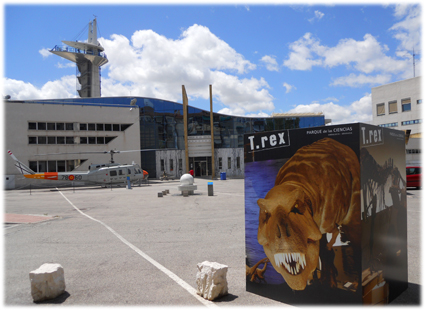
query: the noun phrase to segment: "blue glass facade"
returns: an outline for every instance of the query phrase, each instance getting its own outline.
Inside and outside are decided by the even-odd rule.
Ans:
[[[103,106],[131,108],[130,101],[136,98],[140,113],[139,123],[140,129],[140,149],[170,149],[181,150],[185,149],[184,137],[183,104],[159,99],[137,97],[100,97],[98,98],[77,98],[46,100],[29,100],[24,102],[32,103]],[[216,113],[213,112],[214,148],[243,148],[243,137],[245,133],[298,128],[314,127],[325,125],[324,115],[293,117],[265,117],[261,118],[233,116]],[[210,112],[188,106],[188,136],[211,135]],[[142,162],[145,167],[155,167],[155,152],[141,152]]]

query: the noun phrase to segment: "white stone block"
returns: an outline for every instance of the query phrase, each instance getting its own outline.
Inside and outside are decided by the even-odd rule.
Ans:
[[[217,298],[228,294],[227,274],[228,266],[214,262],[205,261],[198,264],[197,267],[198,269],[196,277],[197,293],[204,298],[209,300],[213,300]]]
[[[37,269],[33,271],[31,271],[29,275],[31,284],[31,294],[35,303],[41,301],[55,298],[61,294],[65,292],[65,285],[64,272],[63,267],[59,264],[46,263],[41,266]]]

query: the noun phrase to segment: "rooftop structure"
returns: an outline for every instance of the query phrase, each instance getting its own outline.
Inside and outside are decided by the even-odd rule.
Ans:
[[[97,21],[95,19],[89,23],[88,38],[87,42],[71,41],[61,41],[68,46],[64,47],[55,46],[50,52],[54,54],[76,63],[79,73],[77,77],[81,86],[78,90],[80,97],[101,97],[100,74],[100,67],[108,62],[104,49],[98,41],[97,38]]]

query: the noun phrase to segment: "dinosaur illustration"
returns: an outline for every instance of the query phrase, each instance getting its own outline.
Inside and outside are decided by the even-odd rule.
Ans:
[[[267,264],[269,261],[270,260],[266,257],[258,262],[253,266],[252,267],[246,266],[246,277],[249,277],[251,282],[253,282],[257,280],[258,279],[261,283],[262,279],[265,283],[264,274],[266,270]],[[264,262],[264,267],[261,269],[257,267],[262,264],[263,264]]]
[[[360,244],[361,227],[360,208],[360,167],[358,158],[352,149],[330,138],[325,138],[301,148],[282,166],[277,175],[274,186],[267,194],[264,199],[258,199],[257,203],[260,209],[258,231],[257,238],[274,268],[278,273],[282,275],[289,287],[295,290],[304,290],[310,277],[316,268],[320,255],[324,272],[321,281],[332,287],[336,286],[336,272],[333,261],[333,245],[339,232],[345,235],[351,244]],[[330,242],[320,242],[321,238],[326,238],[326,233],[333,233]],[[355,261],[360,261],[360,257],[356,257]]]

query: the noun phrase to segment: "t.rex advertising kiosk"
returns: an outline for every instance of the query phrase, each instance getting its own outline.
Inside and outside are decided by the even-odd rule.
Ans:
[[[407,288],[407,214],[405,154],[405,133],[401,131],[359,123],[351,124],[244,134],[245,162],[245,218],[246,240],[246,287],[248,291],[290,304],[387,304]]]

